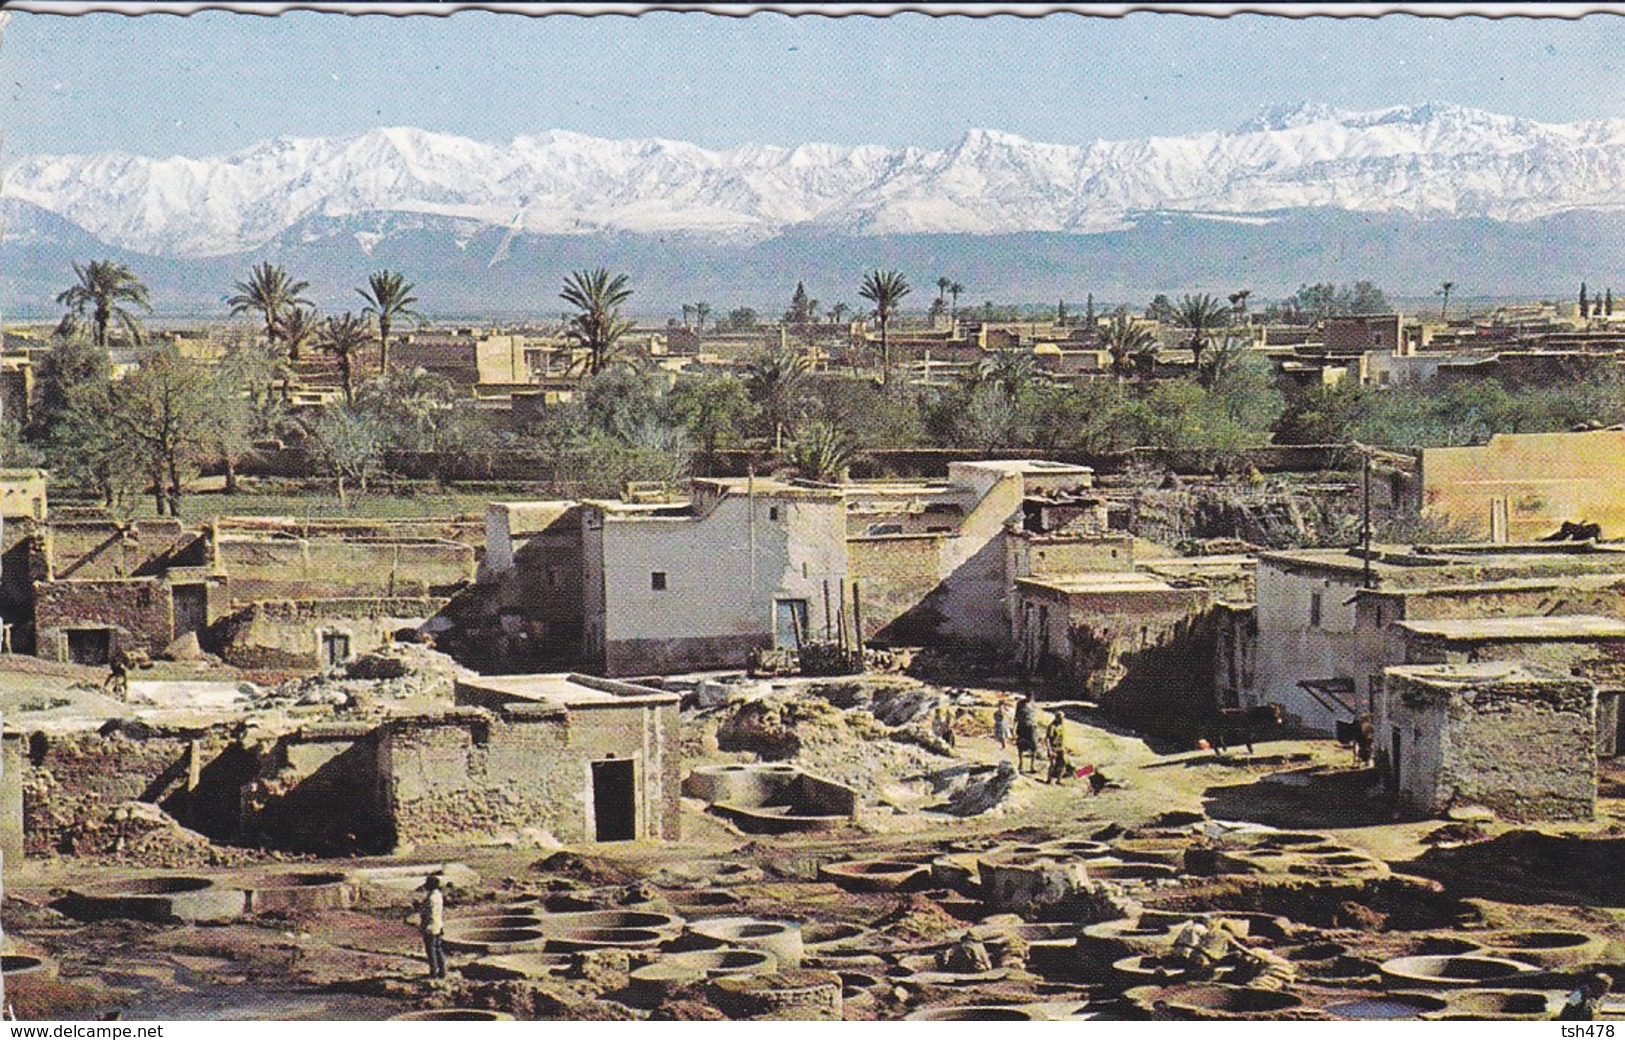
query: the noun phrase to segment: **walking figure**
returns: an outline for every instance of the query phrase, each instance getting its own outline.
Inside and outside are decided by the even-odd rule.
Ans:
[[[122,646],[116,646],[110,656],[109,665],[110,673],[103,687],[116,696],[127,697],[129,690],[128,676],[132,663],[130,656]]]
[[[1046,732],[1046,741],[1049,758],[1047,782],[1054,783],[1061,782],[1072,769],[1066,755],[1063,715],[1056,711]]]
[[[444,897],[439,874],[430,874],[425,880],[421,889],[425,894],[418,907],[419,929],[423,940],[430,978],[443,978],[447,975],[443,941],[444,925]]]
[[[1006,748],[1009,740],[1009,722],[1006,705],[1002,701],[995,706],[994,713],[993,736],[1001,752]]]

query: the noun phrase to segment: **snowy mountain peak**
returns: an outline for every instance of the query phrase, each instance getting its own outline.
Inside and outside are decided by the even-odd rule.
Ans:
[[[1082,144],[1039,143],[998,129],[973,128],[945,150],[824,144],[750,144],[724,151],[664,139],[611,140],[557,128],[495,144],[409,127],[380,128],[341,138],[279,138],[213,157],[37,156],[17,160],[5,173],[4,193],[69,221],[109,244],[142,253],[187,257],[236,255],[294,233],[383,234],[431,219],[549,234],[621,232],[765,239],[794,228],[861,234],[1088,232],[1122,227],[1144,211],[1169,210],[1232,217],[1304,208],[1514,221],[1576,210],[1625,209],[1625,119],[1554,125],[1436,102],[1357,113],[1300,101],[1264,110],[1233,131]]]

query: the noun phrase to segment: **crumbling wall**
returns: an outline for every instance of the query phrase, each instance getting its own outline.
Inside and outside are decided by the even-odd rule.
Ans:
[[[945,620],[938,608],[925,602],[942,580],[941,534],[868,536],[847,538],[849,575],[857,582],[865,637],[903,644],[931,642]]]
[[[166,800],[174,795],[173,783],[162,783],[166,775],[187,757],[194,739],[204,760],[218,756],[232,741],[229,725],[181,729],[152,729],[143,724],[111,722],[101,730],[64,734],[30,733],[24,755],[23,806],[25,847],[30,856],[72,851],[75,834],[101,824],[120,803],[137,800]],[[169,802],[165,810],[179,808],[178,802]]]
[[[149,574],[171,565],[200,565],[199,532],[175,520],[156,518],[133,523],[123,523],[111,520],[52,520],[47,527],[46,546],[51,578],[58,580],[106,580]],[[41,571],[35,577],[43,579],[48,575]]]
[[[243,835],[249,842],[282,849],[326,855],[383,854],[396,848],[395,824],[388,810],[386,757],[379,738],[369,724],[331,723],[304,728],[279,739],[264,765],[261,776],[246,789],[243,804]]]
[[[363,598],[257,602],[221,621],[211,634],[211,645],[229,663],[242,668],[288,671],[324,668],[321,640],[323,633],[336,632],[349,636],[351,656],[358,656],[384,646],[401,629],[416,629],[443,607],[447,601],[428,597]]]
[[[79,580],[35,583],[35,615],[36,653],[45,659],[68,660],[67,629],[107,627],[114,629],[113,645],[156,655],[174,639],[172,591],[168,585],[155,578],[119,580]]]
[[[1386,730],[1377,736],[1391,755],[1394,732],[1400,736],[1399,793],[1403,803],[1425,812],[1439,812],[1459,804],[1484,806],[1511,820],[1591,819],[1595,812],[1597,793],[1595,687],[1590,681],[1557,675],[1534,677],[1520,671],[1506,676],[1473,677],[1445,683],[1417,677],[1408,669],[1385,672]]]

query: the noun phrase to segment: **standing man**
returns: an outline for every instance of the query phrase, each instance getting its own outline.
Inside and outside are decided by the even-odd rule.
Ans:
[[[425,894],[418,907],[419,927],[423,940],[430,978],[443,978],[447,975],[443,943],[444,921],[444,896],[441,886],[440,874],[429,874],[421,889]]]
[[[994,712],[993,733],[994,738],[1001,752],[1006,749],[1009,739],[1009,721],[1007,713],[1007,705],[1001,699],[995,706]]]
[[[1030,757],[1033,770],[1036,771],[1037,737],[1034,710],[1030,694],[1023,693],[1017,706],[1015,716],[1015,729],[1016,747],[1018,754],[1018,771],[1025,772],[1024,760]]]
[[[1049,758],[1048,783],[1059,783],[1064,781],[1071,768],[1066,753],[1064,723],[1063,717],[1058,711],[1052,714],[1051,722],[1046,732],[1046,741]]]

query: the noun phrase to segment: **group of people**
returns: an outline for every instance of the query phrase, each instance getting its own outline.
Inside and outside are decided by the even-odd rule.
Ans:
[[[1042,746],[1047,762],[1046,783],[1059,783],[1074,775],[1090,777],[1091,789],[1098,791],[1105,783],[1091,766],[1075,767],[1067,751],[1064,715],[1052,711],[1049,722],[1042,735]],[[1013,726],[1018,769],[1026,773],[1029,767],[1036,774],[1039,770],[1040,740],[1035,706],[1030,695],[1024,693],[1015,704]],[[1001,702],[994,709],[993,737],[1000,749],[1005,750],[1011,741],[1011,715],[1008,704]]]

